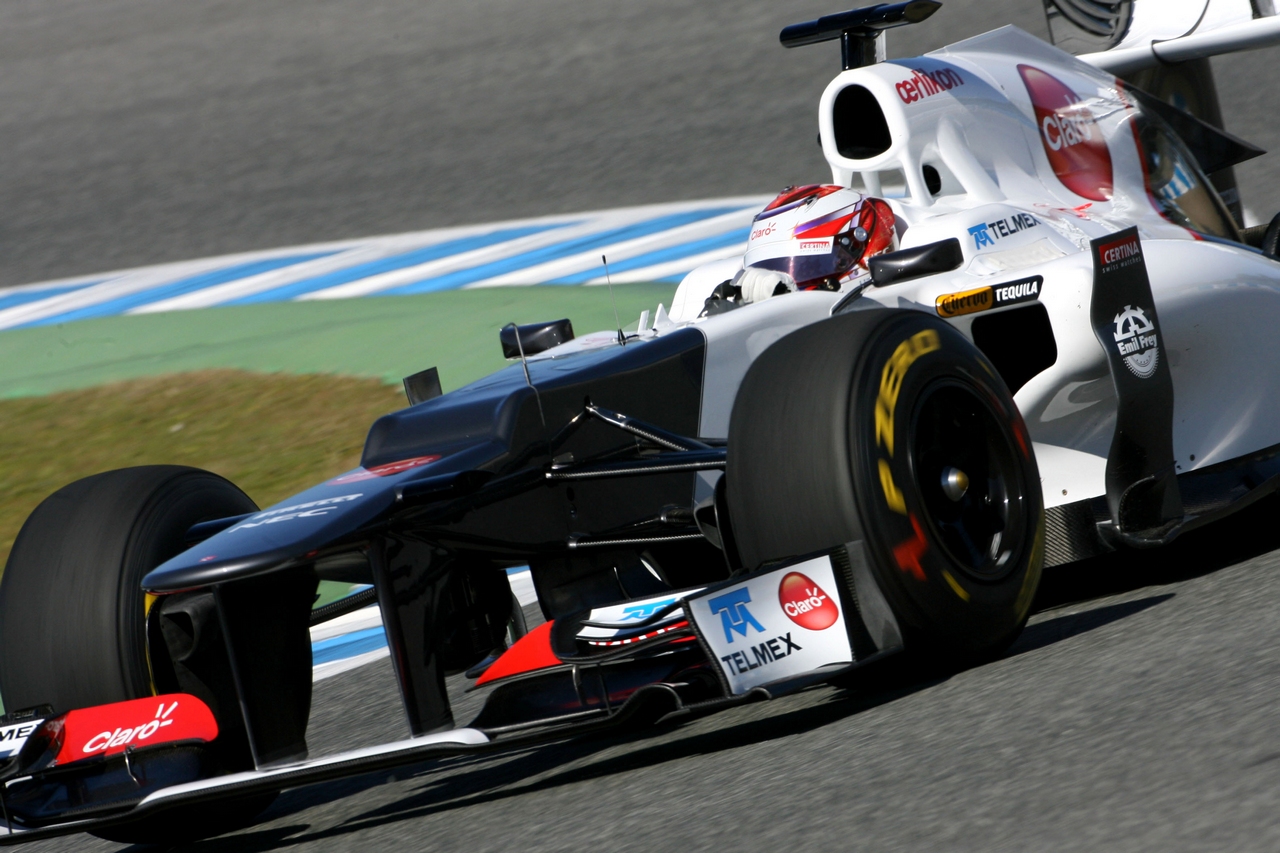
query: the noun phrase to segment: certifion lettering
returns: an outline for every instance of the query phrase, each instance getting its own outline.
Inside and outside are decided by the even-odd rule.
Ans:
[[[951,67],[930,71],[922,69],[912,69],[912,77],[896,84],[895,89],[903,103],[909,104],[964,85],[965,81],[959,72]]]

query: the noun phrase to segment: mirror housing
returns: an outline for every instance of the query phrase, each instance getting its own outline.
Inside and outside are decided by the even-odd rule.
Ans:
[[[558,320],[519,326],[510,325],[500,330],[500,340],[505,358],[510,359],[520,358],[522,349],[525,356],[533,355],[574,339],[574,331],[570,320],[566,318]],[[516,337],[517,331],[519,335],[519,343]]]

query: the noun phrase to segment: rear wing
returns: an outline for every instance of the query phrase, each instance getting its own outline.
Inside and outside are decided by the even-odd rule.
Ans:
[[[1112,46],[1105,50],[1079,54],[1080,59],[1102,70],[1120,76],[1164,64],[1207,58],[1216,55],[1263,48],[1280,43],[1280,16],[1276,16],[1274,0],[1134,0],[1118,3],[1083,3],[1079,0],[1044,0],[1050,28],[1056,37],[1066,23],[1097,35],[1110,24]],[[1114,11],[1106,20],[1093,21],[1081,18],[1081,7],[1086,5],[1092,8],[1109,7]]]

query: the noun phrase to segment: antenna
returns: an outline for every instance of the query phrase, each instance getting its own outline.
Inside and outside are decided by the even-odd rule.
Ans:
[[[612,287],[611,280],[607,264],[607,257],[602,253],[602,261],[611,298],[612,305],[615,316],[615,321],[618,331],[618,340],[620,345],[625,346],[625,336],[623,332],[616,304],[616,299]]]
[[[541,420],[545,430],[546,426],[545,415],[538,390],[532,382],[521,340],[519,327],[516,323],[512,322],[503,327],[503,329],[512,328],[519,352],[523,370],[527,385],[533,390],[539,410]]]

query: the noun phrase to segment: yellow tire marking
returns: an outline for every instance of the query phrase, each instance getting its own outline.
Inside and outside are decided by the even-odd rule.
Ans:
[[[963,601],[968,602],[971,596],[959,583],[947,569],[942,569],[942,575],[952,589]]]
[[[883,446],[892,458],[894,450],[894,421],[896,405],[902,384],[912,364],[919,358],[942,347],[936,330],[926,329],[901,342],[886,363],[883,369],[875,410],[875,433],[877,444]]]
[[[878,463],[879,469],[880,481],[887,505],[892,511],[905,516],[907,512],[903,495],[894,482],[890,465],[886,460],[880,459]]]

